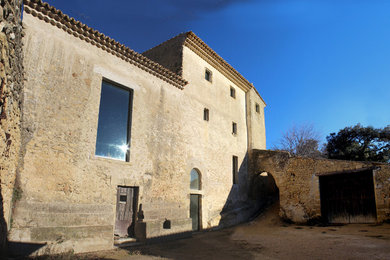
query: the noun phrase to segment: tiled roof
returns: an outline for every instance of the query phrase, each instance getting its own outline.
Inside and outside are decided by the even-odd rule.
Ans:
[[[236,70],[212,49],[194,33],[190,31],[186,33],[186,39],[184,45],[192,50],[204,59],[214,66],[225,76],[240,87],[246,91],[252,88],[254,88],[257,94],[265,104],[265,102],[255,88],[252,83],[251,83],[246,79]]]
[[[203,41],[194,33],[190,31],[186,33],[186,40],[184,44],[186,46],[195,51],[197,53],[202,55],[200,56],[204,56],[204,54],[207,54],[209,60],[210,57],[214,59],[220,66],[216,66],[221,69],[223,74],[227,73],[229,75],[234,76],[234,81],[238,81],[249,89],[252,87],[250,83],[238,72],[220,56],[213,50]]]
[[[175,41],[179,41],[181,45],[183,45],[189,48],[219,71],[226,77],[238,86],[245,91],[254,88],[255,92],[261,99],[261,100],[266,104],[254,86],[229,64],[194,33],[191,31],[188,32],[182,33],[144,52],[144,55],[148,56],[150,52],[157,48],[160,48],[170,42]],[[182,60],[177,62],[182,66]],[[182,68],[177,70],[181,71]]]
[[[188,83],[180,76],[174,73],[157,63],[140,54],[109,37],[105,36],[105,35],[70,17],[47,3],[40,0],[24,0],[24,8],[25,12],[30,14],[67,32],[70,34],[96,46],[130,63],[167,82],[181,89]]]

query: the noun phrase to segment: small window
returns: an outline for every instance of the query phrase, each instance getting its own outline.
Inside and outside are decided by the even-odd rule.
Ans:
[[[190,173],[190,189],[200,190],[201,188],[200,179],[200,175],[198,170],[196,169],[192,169]]]
[[[232,134],[235,135],[237,134],[237,123],[233,122],[232,123]]]
[[[212,82],[212,72],[210,70],[206,69],[205,72],[205,79],[210,82]]]
[[[120,195],[120,203],[126,203],[127,201],[127,195]]]
[[[238,158],[237,156],[233,156],[232,159],[232,168],[233,180],[233,184],[238,184]]]
[[[230,95],[232,98],[236,98],[236,93],[235,88],[231,87],[230,88]]]
[[[204,119],[205,121],[209,121],[209,109],[205,108],[204,109]]]
[[[260,113],[260,107],[258,103],[256,103],[255,107],[255,111],[258,113]]]

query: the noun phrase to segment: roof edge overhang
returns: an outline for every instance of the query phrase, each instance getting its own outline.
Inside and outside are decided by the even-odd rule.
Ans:
[[[23,0],[25,12],[65,31],[70,34],[95,46],[125,61],[130,63],[180,89],[184,89],[184,86],[188,84],[188,82],[180,76],[171,71],[159,64],[138,53],[126,46],[105,35],[72,18],[47,3],[40,0]]]
[[[190,49],[213,66],[225,76],[244,91],[246,92],[253,88],[265,105],[265,102],[253,85],[246,79],[236,70],[212,49],[192,31],[186,32],[186,39],[183,44]]]

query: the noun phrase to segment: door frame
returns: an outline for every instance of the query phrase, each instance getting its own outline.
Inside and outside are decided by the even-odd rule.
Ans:
[[[378,219],[378,214],[376,193],[375,186],[375,168],[363,168],[365,169],[360,169],[348,171],[337,172],[322,174],[318,174],[319,180],[320,199],[321,211],[322,218],[328,223],[376,223]],[[367,174],[370,183],[366,183],[367,187],[372,196],[372,215],[373,219],[368,221],[367,220],[362,222],[358,221],[356,222],[353,218],[355,215],[348,214],[348,221],[337,221],[330,219],[329,214],[330,213],[326,202],[328,199],[326,196],[328,192],[324,189],[328,188],[325,186],[330,184],[327,183],[329,177],[344,176],[353,177],[354,174],[360,175],[355,177],[358,178]],[[347,206],[346,211],[351,210]],[[350,221],[352,216],[352,222]],[[359,188],[355,190],[360,190]]]
[[[129,237],[135,237],[135,229],[134,231],[135,224],[137,220],[138,205],[139,199],[139,187],[137,186],[132,186],[118,185],[116,189],[116,202],[115,217],[114,230],[114,234],[115,234],[118,218],[117,220],[118,206],[120,203],[120,199],[119,188],[122,188],[133,189],[133,200],[132,211],[133,211],[130,222],[129,223],[127,235]]]
[[[202,220],[202,194],[198,193],[190,193],[189,196],[190,206],[191,204],[191,195],[197,196],[198,198],[198,229],[196,230],[192,230],[192,227],[191,230],[194,231],[199,231],[203,229]],[[190,214],[190,217],[192,220],[191,216]]]

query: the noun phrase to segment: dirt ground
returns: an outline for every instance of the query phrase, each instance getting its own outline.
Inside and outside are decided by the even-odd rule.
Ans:
[[[349,259],[390,259],[390,224],[375,225],[365,224],[354,224],[339,226],[305,226],[291,225],[281,222],[277,215],[278,208],[274,206],[264,214],[250,222],[226,229],[215,231],[195,233],[190,238],[148,245],[130,247],[109,251],[98,252],[93,254],[83,255],[85,257],[99,259],[229,259]]]

